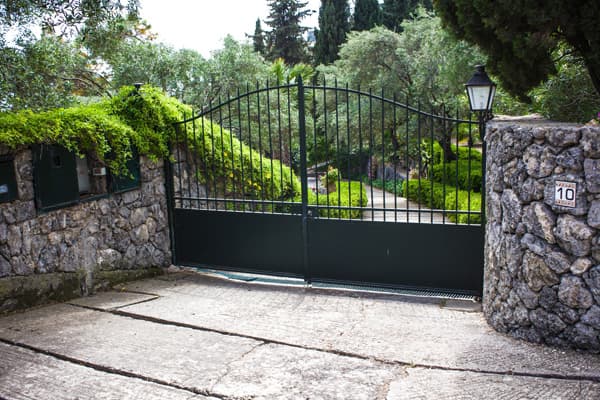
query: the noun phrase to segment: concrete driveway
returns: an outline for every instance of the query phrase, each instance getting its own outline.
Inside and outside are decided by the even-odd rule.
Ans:
[[[494,332],[484,322],[478,304],[468,301],[418,298],[396,295],[315,289],[302,286],[278,286],[235,281],[189,272],[182,272],[130,284],[117,290],[63,304],[55,304],[0,318],[0,399],[427,399],[600,399],[600,356],[521,342]]]

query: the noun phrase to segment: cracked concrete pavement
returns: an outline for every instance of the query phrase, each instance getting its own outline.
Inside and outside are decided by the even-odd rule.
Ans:
[[[115,290],[61,304],[49,305],[0,318],[0,399],[379,399],[600,399],[600,356],[521,342],[495,332],[486,325],[476,303],[466,301],[417,298],[396,295],[315,289],[298,286],[279,286],[233,281],[196,273],[184,272],[129,284]]]

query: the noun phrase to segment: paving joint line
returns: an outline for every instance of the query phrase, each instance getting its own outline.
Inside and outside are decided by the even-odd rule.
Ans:
[[[221,395],[207,391],[185,386],[155,378],[120,369],[90,362],[45,349],[39,348],[34,346],[0,337],[0,343],[21,348],[66,362],[95,370],[97,371],[129,378],[138,379],[147,382],[183,391],[188,392],[193,396],[201,395],[210,397],[214,397],[223,400],[236,400],[238,398]],[[0,400],[4,400],[1,396]]]
[[[161,297],[155,295],[155,297],[134,302],[109,308],[107,309],[110,310],[115,310],[123,308],[140,304],[156,300]],[[72,302],[73,301],[67,301],[66,304],[73,306],[85,308],[89,308],[89,309],[98,311],[102,309],[99,308],[91,307],[90,306],[86,306]]]
[[[466,372],[504,376],[515,376],[536,378],[566,380],[575,381],[588,381],[596,383],[600,383],[600,375],[596,376],[578,375],[563,375],[556,373],[534,373],[513,371],[509,370],[505,371],[481,370],[473,368],[460,368],[431,364],[424,364],[405,361],[383,359],[378,357],[367,356],[341,350],[325,349],[317,347],[301,345],[267,338],[221,330],[213,328],[205,327],[138,314],[119,310],[104,310],[88,306],[74,305],[73,306],[143,321],[185,328],[200,331],[215,333],[223,335],[243,338],[263,342],[263,344],[273,344],[314,351],[381,363],[386,365],[408,367],[407,369],[414,368],[432,369],[445,371]]]
[[[130,303],[123,305],[114,307],[113,309],[115,310],[136,305],[145,303],[150,302],[156,300],[160,298],[160,296],[156,296],[154,297],[149,299],[141,300],[136,302]]]

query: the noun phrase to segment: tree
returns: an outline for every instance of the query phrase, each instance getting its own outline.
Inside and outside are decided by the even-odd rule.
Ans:
[[[345,42],[347,32],[349,32],[349,8],[347,0],[321,0],[321,6],[319,10],[319,29],[316,33],[316,41],[314,50],[315,56],[315,64],[330,64],[338,58],[338,53],[340,45]]]
[[[531,94],[534,110],[553,120],[579,122],[587,122],[596,117],[600,106],[600,95],[595,90],[585,67],[581,59],[575,56],[567,46],[561,46],[553,55],[556,60],[557,73],[551,76],[540,86],[534,89]]]
[[[434,5],[445,26],[460,38],[476,44],[488,55],[488,68],[501,80],[508,91],[525,100],[529,99],[527,93],[557,71],[552,55],[562,41],[572,48],[585,65],[596,91],[600,94],[600,30],[598,26],[600,11],[597,0],[584,0],[568,2],[560,0],[553,0],[541,2],[533,0],[518,1],[512,0],[499,2],[491,0],[435,0]]]
[[[96,82],[96,76],[90,75],[86,67],[86,58],[81,55],[75,46],[63,42],[52,36],[43,36],[41,39],[23,47],[0,47],[0,110],[18,110],[28,108],[34,110],[70,106],[75,100],[74,93],[83,94],[84,89],[89,85],[99,85],[102,93],[105,85],[101,82]]]
[[[260,19],[258,18],[256,21],[254,34],[250,36],[252,38],[254,51],[264,56],[266,51],[264,32],[263,32]]]
[[[432,10],[432,5],[431,0],[384,0],[382,7],[382,21],[385,26],[392,31],[399,32],[402,30],[402,23],[405,19],[409,19],[411,15],[419,6],[423,6],[426,10]]]
[[[358,31],[368,30],[382,23],[382,12],[378,0],[356,0],[353,17],[353,24],[352,29]]]
[[[333,77],[355,88],[385,88],[385,96],[389,98],[395,96],[403,102],[407,98],[414,102],[419,101],[423,110],[441,115],[446,111],[465,104],[464,84],[472,73],[472,65],[480,61],[482,57],[475,47],[455,39],[441,28],[440,19],[420,8],[414,20],[408,20],[403,23],[401,33],[393,32],[383,27],[377,27],[369,31],[351,32],[346,43],[341,47],[339,60],[332,66],[319,69],[324,76]],[[362,131],[376,131],[374,136],[379,138],[385,133],[392,145],[391,151],[386,153],[392,156],[401,149],[404,138],[398,127],[402,124],[412,124],[410,120],[394,119],[392,110],[385,110],[386,119],[383,125],[384,132],[380,132],[380,127],[363,126]],[[455,157],[451,150],[450,141],[453,126],[436,127],[436,138],[442,145],[447,162]],[[351,102],[347,105],[347,110],[340,110],[354,116],[358,115],[357,104]],[[358,123],[358,118],[334,117],[330,116],[329,121],[338,120],[343,122],[349,120],[352,125]],[[366,124],[369,118],[362,118],[362,123]],[[374,111],[373,115],[381,115],[381,111]],[[352,127],[351,132],[357,132],[356,127]]]
[[[75,0],[66,2],[59,0],[1,0],[0,5],[0,57],[3,61],[0,70],[4,81],[1,85],[0,108],[14,110],[24,108],[40,109],[68,105],[73,101],[74,95],[105,94],[109,83],[102,71],[103,57],[116,51],[125,38],[148,35],[147,26],[138,21],[138,0]],[[11,40],[6,39],[10,32]]]
[[[271,29],[267,34],[268,45],[267,58],[272,61],[278,58],[283,58],[287,64],[294,64],[306,61],[308,56],[306,40],[302,37],[308,28],[301,25],[302,19],[312,13],[312,11],[304,9],[308,3],[295,0],[270,0],[268,4],[270,8],[270,13],[266,22]]]

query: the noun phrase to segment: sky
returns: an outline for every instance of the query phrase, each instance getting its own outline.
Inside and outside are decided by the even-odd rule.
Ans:
[[[153,32],[158,34],[158,41],[168,44],[176,48],[187,48],[197,50],[206,58],[210,57],[210,52],[222,48],[222,40],[230,33],[238,42],[247,40],[245,34],[253,34],[257,17],[261,19],[263,30],[269,27],[263,22],[268,17],[269,9],[267,0],[141,0],[141,16],[150,23]],[[309,2],[307,9],[315,10],[314,14],[304,20],[303,26],[315,27],[317,23],[320,0],[304,0]]]

